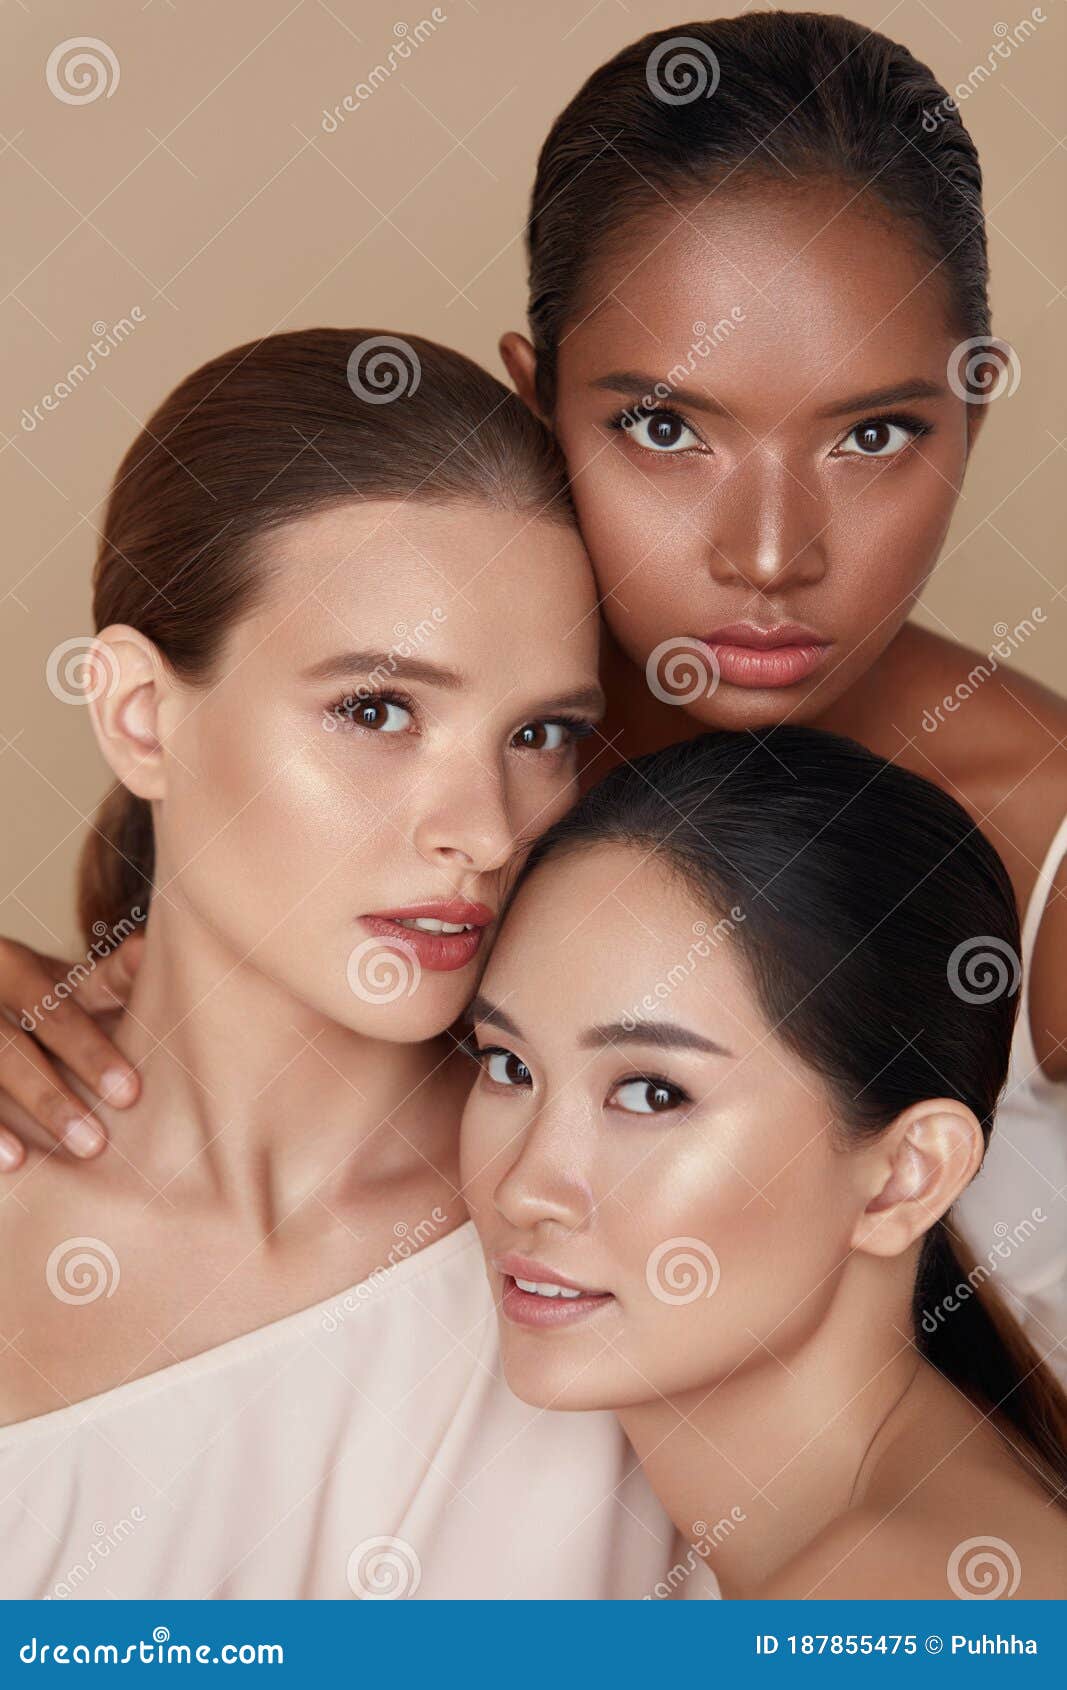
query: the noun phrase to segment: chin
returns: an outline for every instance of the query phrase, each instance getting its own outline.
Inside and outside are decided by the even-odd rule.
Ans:
[[[513,1395],[534,1408],[568,1411],[598,1410],[614,1406],[615,1398],[609,1381],[602,1377],[596,1366],[589,1366],[589,1357],[550,1355],[542,1345],[516,1346],[504,1331],[501,1340],[502,1362],[506,1382]]]

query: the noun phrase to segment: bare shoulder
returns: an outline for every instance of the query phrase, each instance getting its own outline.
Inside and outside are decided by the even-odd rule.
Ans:
[[[1000,854],[1013,884],[1021,920],[1025,915],[1042,864],[1067,812],[1067,700],[998,660],[996,649],[983,655],[925,630],[909,627],[905,651],[894,660],[899,679],[892,689],[899,748],[888,753],[949,791],[970,813]],[[1067,860],[1060,863],[1047,900],[1031,962],[1029,1023],[1038,1060],[1049,1078],[1067,1080],[1067,974],[1061,962],[1067,951]],[[1016,631],[1010,631],[1005,643],[1009,648]]]
[[[1067,808],[1067,699],[1000,660],[995,649],[983,654],[924,629],[908,626],[906,645],[895,663],[902,676],[892,688],[903,713],[895,728],[912,743],[916,758],[927,761],[931,777],[950,788],[958,785],[961,801],[988,812],[1001,812],[1018,832],[1020,844],[1046,842]]]
[[[836,1518],[753,1595],[762,1599],[902,1599],[935,1600],[983,1598],[1061,1600],[1067,1587],[1067,1511],[1055,1505],[1022,1474],[997,1466],[983,1470],[975,1464],[967,1475],[953,1469],[894,1501],[874,1497]]]

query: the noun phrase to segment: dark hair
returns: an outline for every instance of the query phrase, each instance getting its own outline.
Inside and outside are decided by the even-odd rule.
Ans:
[[[232,624],[251,611],[269,584],[269,573],[255,549],[265,531],[327,505],[365,499],[480,503],[571,524],[574,520],[562,457],[549,434],[512,392],[465,356],[414,335],[396,336],[369,329],[315,328],[250,342],[207,362],[181,382],[152,415],[122,460],[108,500],[94,575],[94,627],[129,623],[154,642],[174,672],[189,682],[207,677]],[[97,922],[116,929],[149,906],[154,863],[151,806],[118,783],[106,797],[82,852],[79,881],[79,919],[88,938]]]
[[[595,71],[555,121],[540,153],[527,230],[530,330],[537,356],[538,401],[547,415],[554,410],[558,345],[568,323],[587,303],[581,297],[598,265],[633,235],[635,224],[713,193],[763,183],[792,188],[828,177],[864,191],[906,221],[944,280],[952,329],[961,339],[989,335],[988,269],[978,154],[953,102],[928,67],[897,43],[840,15],[770,10],[710,21],[686,23],[645,35]]]
[[[749,732],[712,732],[619,766],[535,842],[514,891],[549,860],[611,843],[648,853],[680,879],[703,908],[734,917],[727,929],[773,1032],[826,1080],[845,1143],[880,1133],[906,1108],[931,1097],[952,1096],[975,1113],[987,1143],[1007,1072],[1018,998],[1020,931],[1012,883],[996,850],[957,802],[936,785],[841,736],[786,724]],[[994,1411],[1002,1433],[1056,1497],[1067,1482],[1067,1397],[980,1271],[946,1314],[975,1261],[951,1226],[951,1210],[925,1234],[912,1304],[917,1349],[985,1411]]]

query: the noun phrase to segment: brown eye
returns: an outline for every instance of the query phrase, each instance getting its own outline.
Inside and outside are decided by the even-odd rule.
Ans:
[[[700,442],[693,429],[676,413],[664,410],[636,414],[623,422],[624,431],[644,450],[665,455],[699,446]]]
[[[655,1114],[668,1112],[688,1101],[686,1093],[679,1087],[664,1081],[645,1078],[634,1078],[617,1087],[613,1101],[614,1105],[630,1113],[641,1114]]]
[[[359,697],[353,694],[341,699],[335,707],[335,713],[340,719],[357,727],[380,733],[398,733],[406,731],[412,724],[412,712],[397,700],[381,696]]]
[[[479,1053],[485,1073],[490,1079],[499,1084],[525,1087],[532,1084],[532,1077],[528,1068],[513,1052],[500,1048],[485,1049]]]
[[[910,427],[890,419],[880,418],[862,422],[853,428],[839,449],[845,455],[863,455],[874,458],[889,458],[896,455],[925,429]]]
[[[522,725],[514,737],[513,743],[521,748],[537,751],[553,751],[559,749],[568,741],[568,729],[566,723],[556,722],[536,721]]]

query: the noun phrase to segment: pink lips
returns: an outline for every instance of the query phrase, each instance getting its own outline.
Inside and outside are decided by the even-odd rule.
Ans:
[[[743,622],[724,625],[699,639],[714,655],[721,679],[729,684],[750,688],[791,686],[808,677],[824,660],[831,645],[805,626],[785,622],[769,629]]]
[[[586,1288],[531,1259],[511,1254],[493,1260],[492,1264],[504,1278],[500,1306],[502,1314],[510,1323],[530,1328],[554,1328],[581,1320],[614,1300],[613,1293]],[[579,1296],[548,1296],[520,1289],[516,1279],[542,1284],[557,1285],[569,1291],[579,1291]]]
[[[360,918],[362,925],[385,942],[392,941],[400,951],[414,955],[421,967],[430,971],[452,971],[466,967],[472,962],[480,947],[487,927],[493,921],[495,913],[485,905],[461,899],[450,899],[417,904],[365,915]],[[454,925],[465,924],[470,930],[457,934],[434,933],[403,926],[402,919],[430,919]]]

